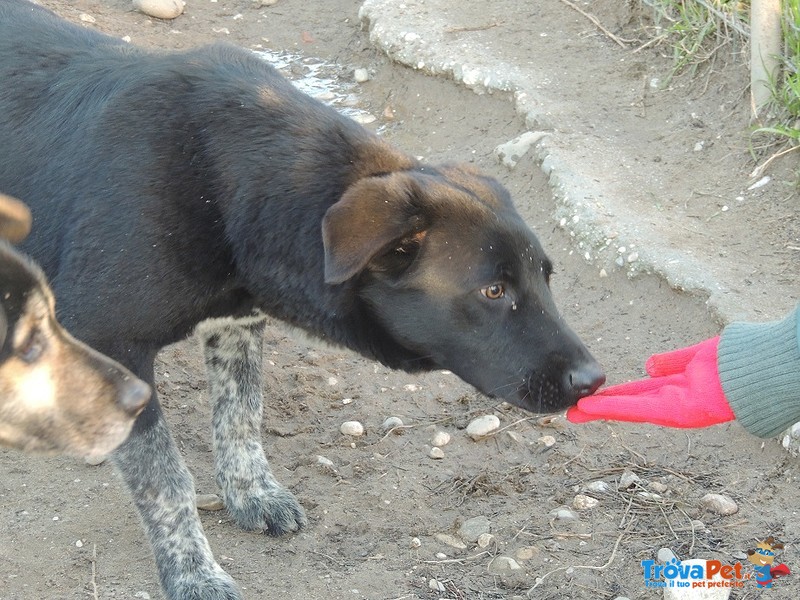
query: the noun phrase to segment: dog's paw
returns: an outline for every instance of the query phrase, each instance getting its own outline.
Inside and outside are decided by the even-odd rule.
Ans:
[[[183,573],[177,578],[162,581],[166,599],[171,600],[244,600],[244,597],[238,587],[233,580],[222,568],[215,564],[211,572],[202,569],[191,573]],[[168,577],[174,574],[170,573]]]
[[[260,531],[277,536],[298,531],[308,523],[304,510],[294,495],[276,483],[269,481],[243,489],[233,485],[224,490],[225,505],[230,515],[241,528],[250,531]]]

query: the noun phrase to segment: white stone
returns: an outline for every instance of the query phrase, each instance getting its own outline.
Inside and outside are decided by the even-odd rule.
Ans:
[[[432,437],[431,441],[431,445],[435,447],[442,447],[448,444],[451,438],[450,434],[444,431],[437,431]]]
[[[582,488],[586,491],[597,493],[604,493],[609,491],[610,487],[608,483],[601,480],[597,480],[587,484]]]
[[[536,132],[528,131],[508,142],[500,145],[495,148],[494,153],[497,157],[499,161],[509,168],[514,168],[522,157],[527,153],[532,146],[548,134],[545,132]]]
[[[495,542],[495,536],[490,533],[482,533],[477,540],[477,544],[480,548],[485,549],[490,545]]]
[[[618,489],[624,490],[628,489],[641,482],[641,479],[634,473],[630,471],[624,471],[620,478]]]
[[[150,16],[162,19],[170,20],[175,18],[182,14],[184,9],[184,2],[181,0],[133,0],[133,7],[138,10]]]
[[[218,511],[224,509],[224,504],[220,497],[215,494],[198,494],[196,497],[196,506],[199,510],[210,511]]]
[[[490,563],[488,567],[488,572],[495,574],[507,574],[521,571],[522,567],[513,558],[501,555],[494,558]]]
[[[403,421],[398,417],[394,416],[390,416],[382,423],[381,428],[385,433],[393,429],[403,426]]]
[[[552,510],[549,514],[552,519],[561,520],[579,520],[578,514],[568,507],[564,506]]]
[[[466,549],[467,545],[460,539],[452,535],[443,533],[439,533],[434,536],[438,541],[452,547],[458,549]]]
[[[368,82],[370,78],[368,70],[364,68],[358,68],[354,70],[354,80],[358,83],[363,83]]]
[[[727,495],[708,493],[701,499],[700,504],[706,509],[716,514],[727,516],[737,513],[739,509],[737,503]]]
[[[731,588],[719,587],[692,587],[691,584],[697,581],[686,577],[687,579],[677,578],[669,581],[674,581],[676,587],[670,587],[664,588],[664,600],[727,600],[731,592]],[[692,565],[700,565],[705,571],[706,565],[706,559],[690,559],[682,562],[684,570],[688,565],[690,570]],[[719,583],[725,583],[720,574],[716,574],[709,581]],[[687,587],[678,587],[678,582],[685,582],[689,584]]]
[[[429,450],[428,456],[433,459],[439,460],[444,458],[444,453],[442,449],[438,447],[434,447]]]
[[[494,415],[485,415],[475,419],[468,425],[466,430],[468,435],[474,440],[478,440],[491,434],[500,428],[500,421],[498,417]]]
[[[356,437],[362,436],[364,433],[364,426],[358,421],[347,421],[342,424],[340,428],[340,432],[345,435]]]
[[[573,508],[580,510],[589,510],[594,508],[599,505],[599,501],[597,499],[581,494],[577,494],[573,500]]]

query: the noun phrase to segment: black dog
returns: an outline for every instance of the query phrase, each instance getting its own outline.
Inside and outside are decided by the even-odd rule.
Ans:
[[[252,53],[221,44],[176,55],[151,53],[65,22],[23,0],[3,0],[0,11],[0,187],[29,201],[38,218],[27,248],[51,278],[64,324],[83,340],[116,359],[153,384],[153,360],[160,347],[186,337],[202,320],[223,317],[201,327],[211,388],[216,472],[228,510],[241,527],[278,534],[299,529],[306,521],[297,499],[274,481],[260,444],[262,312],[390,366],[408,370],[448,368],[485,393],[535,411],[556,411],[593,392],[605,380],[599,366],[557,313],[547,284],[552,265],[499,183],[464,166],[428,167],[394,149],[358,125],[303,94]],[[236,586],[214,560],[195,511],[193,482],[177,451],[154,396],[115,458],[148,530],[166,595],[172,600],[241,598]]]

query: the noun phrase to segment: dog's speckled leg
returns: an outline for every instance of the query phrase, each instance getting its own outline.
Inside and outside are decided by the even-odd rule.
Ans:
[[[242,600],[242,596],[233,580],[215,561],[207,541],[195,507],[195,490],[193,480],[176,447],[169,431],[159,411],[148,428],[133,435],[112,455],[117,467],[128,485],[151,542],[165,596],[170,600]]]
[[[271,472],[261,444],[262,394],[262,354],[265,319],[260,316],[244,319],[217,319],[205,322],[196,330],[203,343],[213,412],[212,420],[216,478],[229,513],[242,529],[261,531],[277,535],[299,530],[306,522],[304,511],[295,497],[275,480]]]

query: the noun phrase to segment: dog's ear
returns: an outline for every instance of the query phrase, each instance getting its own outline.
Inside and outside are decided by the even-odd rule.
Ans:
[[[369,177],[358,181],[347,189],[341,199],[328,209],[323,219],[322,230],[325,255],[325,282],[331,284],[339,284],[351,278],[360,272],[376,257],[394,245],[399,254],[407,253],[410,247],[417,247],[423,238],[426,220],[422,213],[420,183],[409,173],[401,172],[382,176]]]
[[[8,324],[6,314],[4,309],[2,305],[0,305],[0,350],[4,345],[8,330]]]
[[[0,237],[5,239],[13,243],[17,243],[23,240],[27,236],[30,231],[31,223],[31,214],[27,206],[18,200],[4,194],[0,194]]]

